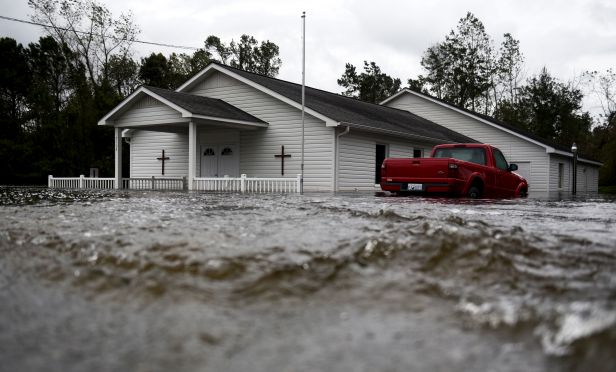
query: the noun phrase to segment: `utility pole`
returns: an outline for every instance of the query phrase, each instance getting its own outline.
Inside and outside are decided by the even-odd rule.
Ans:
[[[304,11],[301,16],[303,24],[302,27],[302,44],[303,42],[302,51],[302,83],[301,98],[302,102],[301,119],[301,169],[300,190],[300,194],[303,194],[304,184],[304,145],[305,137],[304,139],[305,113],[305,24],[306,16]]]

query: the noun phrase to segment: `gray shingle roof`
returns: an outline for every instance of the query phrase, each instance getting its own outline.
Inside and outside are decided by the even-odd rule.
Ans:
[[[265,123],[265,122],[234,106],[222,100],[173,91],[165,89],[149,86],[143,86],[148,90],[158,95],[195,115],[199,115],[213,117],[242,121],[258,123]]]
[[[381,130],[406,134],[412,136],[433,138],[438,141],[463,143],[476,142],[475,140],[406,111],[361,101],[356,99],[309,87],[305,88],[305,103],[307,107],[323,115],[336,121],[369,129]],[[241,70],[217,63],[217,65],[237,74],[279,94],[298,103],[301,103],[301,85]]]

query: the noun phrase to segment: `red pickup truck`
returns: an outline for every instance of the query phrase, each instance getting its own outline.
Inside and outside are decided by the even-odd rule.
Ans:
[[[502,152],[493,146],[484,144],[449,144],[435,146],[430,158],[386,158],[383,162],[381,168],[381,190],[397,193],[443,193],[466,196],[471,198],[490,197],[506,197],[527,196],[529,187],[527,181],[522,177],[513,172],[518,169],[517,164],[508,164]]]

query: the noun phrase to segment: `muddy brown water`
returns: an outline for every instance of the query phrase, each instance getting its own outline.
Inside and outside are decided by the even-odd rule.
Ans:
[[[506,371],[616,371],[616,200],[599,196],[497,200],[477,200],[377,196],[368,194],[247,195],[176,192],[84,192],[27,188],[0,188],[0,371],[446,371],[457,370]]]

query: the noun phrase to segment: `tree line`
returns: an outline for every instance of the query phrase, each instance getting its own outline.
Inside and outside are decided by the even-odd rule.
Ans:
[[[89,173],[89,168],[99,168],[101,176],[112,176],[114,171],[113,129],[97,126],[97,121],[142,84],[170,89],[174,89],[213,61],[269,76],[276,76],[282,63],[279,57],[279,47],[271,41],[260,42],[250,35],[243,35],[236,41],[225,42],[213,35],[206,38],[203,46],[192,53],[172,53],[166,56],[161,53],[153,53],[141,59],[133,58],[133,46],[140,31],[130,13],[114,17],[104,5],[94,0],[28,0],[33,13],[31,21],[44,25],[47,35],[26,46],[11,38],[0,37],[0,184],[39,184],[45,182],[47,175],[72,176]]]
[[[469,11],[441,41],[427,48],[422,55],[421,64],[424,74],[407,80],[408,88],[434,96],[457,106],[483,114],[513,125],[544,138],[549,142],[569,148],[575,141],[582,155],[602,161],[604,165],[600,170],[600,185],[616,185],[616,71],[609,69],[603,72],[586,71],[573,81],[563,82],[552,75],[545,67],[532,76],[525,78],[524,57],[520,49],[520,42],[509,33],[503,34],[502,43],[497,47],[480,20]],[[338,84],[345,89],[341,94],[376,103],[381,102],[401,89],[401,80],[387,76],[375,62],[364,61],[364,70],[360,74],[352,63],[347,63]],[[595,118],[588,112],[583,110],[584,89],[601,103],[601,113]]]

